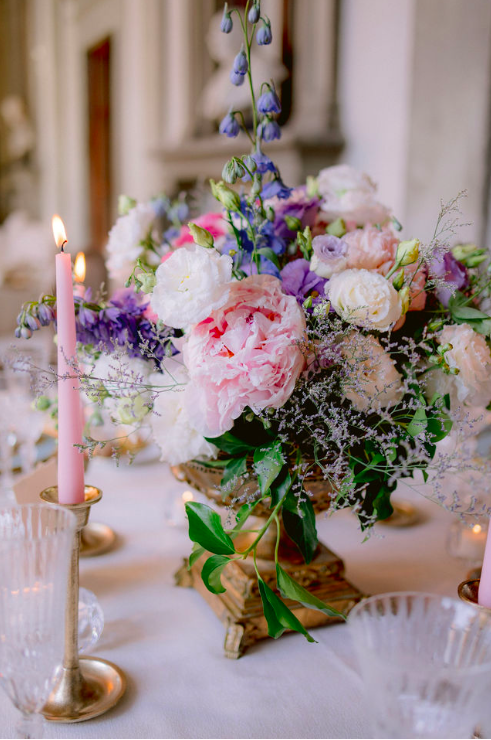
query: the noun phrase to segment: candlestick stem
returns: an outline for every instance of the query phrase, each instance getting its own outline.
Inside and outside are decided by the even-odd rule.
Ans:
[[[85,486],[85,501],[77,504],[60,504],[68,507],[76,516],[77,524],[72,546],[65,617],[65,642],[63,663],[59,670],[57,682],[54,689],[42,711],[47,720],[67,723],[83,721],[100,715],[115,705],[125,691],[126,681],[123,672],[115,665],[102,659],[90,657],[79,657],[78,640],[79,565],[81,530],[87,524],[91,506],[101,500],[102,492],[93,486]],[[40,496],[45,503],[58,505],[58,488],[54,486],[43,491]]]

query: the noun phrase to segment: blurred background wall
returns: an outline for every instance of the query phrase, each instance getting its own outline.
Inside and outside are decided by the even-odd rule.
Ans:
[[[163,191],[171,196],[219,176],[224,161],[231,153],[245,153],[246,144],[217,135],[218,122],[232,101],[239,102],[246,88],[232,88],[227,75],[240,43],[236,30],[227,37],[218,30],[224,0],[0,0],[0,278],[2,285],[0,332],[9,330],[21,301],[32,294],[32,282],[42,290],[51,287],[54,246],[48,232],[52,213],[59,212],[67,224],[72,251],[85,250],[88,256],[88,282],[97,285],[104,276],[102,256],[108,230],[115,219],[118,193],[144,199]],[[271,18],[274,37],[272,46],[260,48],[252,62],[257,81],[273,76],[282,92],[284,137],[271,148],[288,184],[297,184],[324,166],[344,161],[367,171],[379,185],[381,200],[392,205],[408,236],[431,237],[440,203],[466,189],[463,238],[485,244],[491,243],[490,216],[491,2],[485,0],[261,0],[262,12]]]

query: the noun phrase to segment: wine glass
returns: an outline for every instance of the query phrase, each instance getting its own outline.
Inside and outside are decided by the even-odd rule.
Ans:
[[[487,718],[491,681],[491,618],[484,612],[456,599],[421,593],[394,593],[371,597],[359,603],[350,613],[348,622],[361,669],[373,725],[373,738],[463,738],[473,736],[474,728]]]
[[[72,541],[75,533],[76,519],[73,513],[63,508],[38,504],[0,507],[0,684],[23,716],[17,726],[19,738],[42,737],[42,722],[41,711],[54,685],[57,668],[63,663],[64,623],[67,583]]]

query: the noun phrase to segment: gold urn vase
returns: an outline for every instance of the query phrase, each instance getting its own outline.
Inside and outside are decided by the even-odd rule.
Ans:
[[[188,569],[187,559],[176,574],[176,583],[180,586],[194,587],[209,604],[225,626],[224,652],[226,657],[236,659],[253,643],[268,636],[267,625],[263,612],[252,556],[245,559],[230,562],[223,571],[222,582],[227,591],[220,594],[212,594],[201,580],[201,569],[210,553],[206,553]],[[280,519],[279,561],[282,567],[299,583],[327,604],[345,614],[363,597],[362,593],[344,578],[344,564],[341,558],[320,542],[313,560],[309,564],[305,563],[298,549],[286,533]],[[220,482],[223,475],[223,468],[208,467],[194,460],[171,468],[175,477],[199,491],[220,506],[231,506],[238,495],[243,499],[258,490],[255,480],[240,481],[235,489],[225,497],[220,489]],[[276,577],[274,552],[277,536],[276,525],[272,524],[257,546],[257,565],[262,578],[270,588],[276,590]],[[312,495],[311,499],[316,515],[330,508],[332,493],[328,484],[319,471],[319,475],[309,477],[306,487]],[[340,621],[321,612],[307,608],[297,602],[286,600],[287,605],[307,629]],[[249,517],[248,522],[262,526],[270,513],[267,503],[260,501],[254,509],[254,517]],[[254,537],[254,533],[244,533],[237,536],[234,540],[239,549],[246,549]]]

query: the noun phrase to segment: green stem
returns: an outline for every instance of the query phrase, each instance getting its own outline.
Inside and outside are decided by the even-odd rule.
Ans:
[[[275,520],[277,528],[277,534],[275,548],[275,563],[278,563],[278,556],[281,533],[279,517],[276,514],[275,519]]]
[[[240,553],[241,556],[244,560],[252,550],[255,554],[255,549],[257,545],[269,527],[271,523],[275,518],[285,499],[289,491],[283,496],[273,510],[265,525],[260,529],[258,536],[250,546],[244,551]]]

